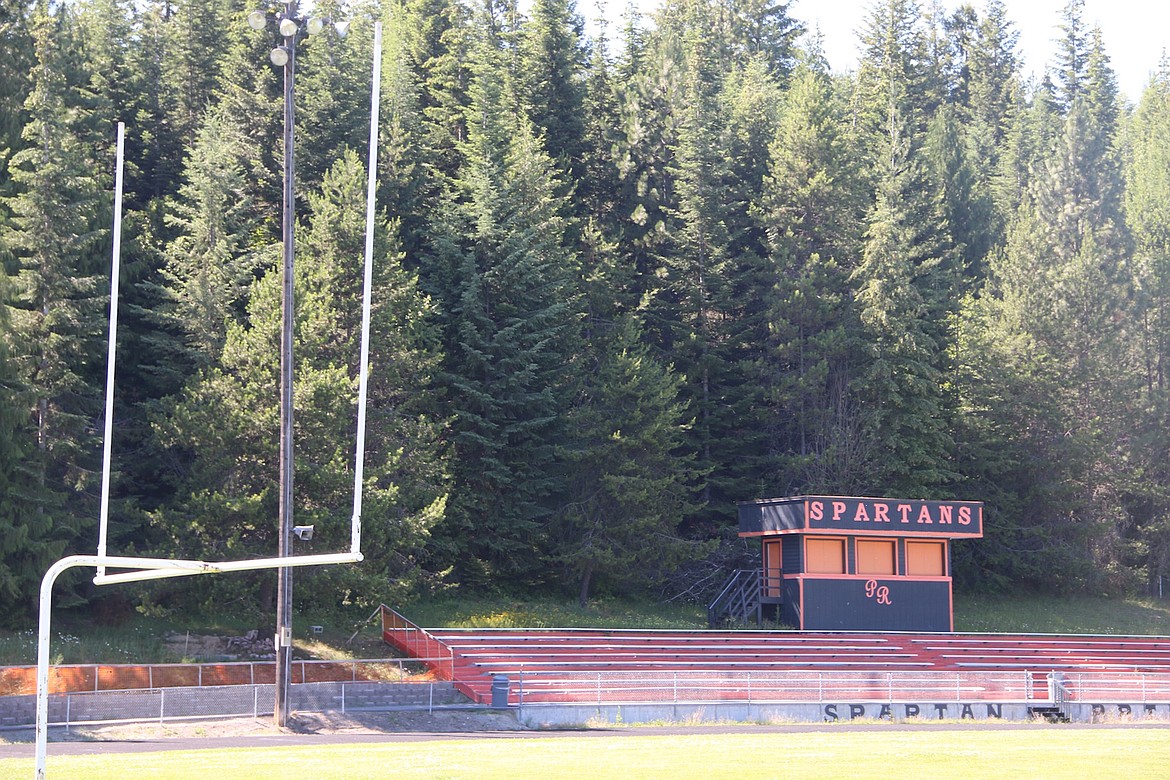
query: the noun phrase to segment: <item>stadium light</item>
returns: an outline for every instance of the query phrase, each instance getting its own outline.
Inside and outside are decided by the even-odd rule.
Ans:
[[[280,414],[278,530],[278,558],[290,557],[293,532],[293,352],[295,223],[294,90],[297,44],[302,34],[318,34],[325,29],[324,20],[301,17],[297,0],[289,0],[280,10],[254,11],[247,15],[247,24],[257,32],[274,27],[283,40],[270,51],[270,62],[284,71],[284,135],[282,234],[283,253],[282,266],[282,303],[280,353]],[[281,567],[278,574],[276,631],[274,639],[276,665],[274,721],[278,727],[286,727],[289,714],[288,696],[291,672],[292,630],[292,567]]]

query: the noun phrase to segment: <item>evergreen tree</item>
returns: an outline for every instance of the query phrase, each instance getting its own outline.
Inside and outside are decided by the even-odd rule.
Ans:
[[[730,31],[731,44],[738,50],[737,60],[741,63],[753,58],[758,59],[771,75],[781,78],[786,77],[796,65],[796,39],[805,31],[799,23],[790,16],[791,2],[778,2],[774,0],[736,0],[729,3]]]
[[[930,176],[937,188],[941,213],[949,235],[950,248],[956,253],[961,287],[968,288],[980,284],[985,274],[984,262],[993,245],[995,234],[993,207],[987,180],[978,174],[977,153],[966,140],[954,106],[944,106],[931,118],[923,148]]]
[[[34,12],[32,29],[36,47],[36,61],[30,76],[33,86],[24,108],[29,119],[23,130],[24,148],[12,157],[9,169],[16,193],[4,201],[12,215],[9,223],[0,227],[0,242],[12,258],[14,290],[8,301],[14,348],[11,358],[26,393],[22,393],[32,424],[31,458],[37,483],[32,489],[58,499],[49,520],[55,539],[72,540],[87,514],[85,496],[94,470],[92,421],[97,415],[98,382],[88,368],[97,364],[102,316],[97,278],[101,232],[97,226],[101,205],[96,166],[78,137],[87,118],[78,89],[65,78],[74,71],[62,59],[62,50],[72,45],[72,26],[68,8],[51,15],[43,4]]]
[[[947,316],[939,293],[954,291],[954,285],[947,285],[947,258],[939,255],[940,244],[930,236],[930,227],[913,208],[911,177],[896,168],[909,167],[907,159],[897,155],[897,167],[886,174],[870,219],[864,258],[854,274],[860,318],[865,328],[869,357],[857,380],[857,390],[866,408],[871,441],[881,442],[880,462],[873,465],[875,480],[884,490],[903,495],[938,495],[955,475],[948,461],[950,450],[944,380]]]
[[[751,404],[741,392],[747,382],[735,360],[735,346],[727,337],[732,324],[728,318],[735,260],[730,254],[732,214],[737,205],[733,201],[723,99],[724,79],[710,8],[699,2],[687,6],[668,34],[679,35],[681,79],[677,117],[677,136],[666,172],[671,179],[670,196],[662,205],[664,218],[653,254],[658,268],[652,297],[646,309],[647,327],[665,359],[687,378],[683,394],[695,419],[687,442],[703,480],[699,485],[699,500],[719,512],[743,486],[732,486],[742,471],[733,470],[722,448],[735,448],[736,442],[724,436],[738,424],[741,430],[752,430],[751,424],[735,415]]]
[[[7,162],[10,155],[19,149],[25,117],[23,107],[30,88],[29,76],[33,61],[33,42],[29,27],[28,4],[15,0],[5,0],[0,5],[0,196],[10,195],[10,179],[7,173]],[[0,211],[0,221],[4,217]]]
[[[221,0],[162,0],[152,7],[152,25],[159,27],[166,57],[161,58],[166,123],[162,129],[169,131],[169,141],[179,142],[183,139],[194,137],[203,122],[204,113],[215,101],[215,96],[223,74],[225,56],[228,46],[243,33],[244,23],[241,7]],[[224,35],[226,30],[240,28],[237,35]],[[255,61],[258,67],[264,67],[266,59]]]
[[[405,51],[417,72],[421,96],[420,104],[427,131],[427,145],[438,153],[436,171],[443,177],[454,177],[461,163],[459,148],[467,139],[466,114],[470,73],[468,59],[471,46],[470,10],[459,0],[410,0],[403,5],[402,23]]]
[[[901,120],[916,134],[924,127],[928,113],[937,107],[937,63],[932,58],[921,8],[914,0],[880,0],[871,9],[861,36],[863,49],[857,77],[857,95],[859,112],[877,139],[888,133],[889,105],[896,100],[903,115]]]
[[[1143,93],[1132,124],[1132,155],[1126,182],[1126,214],[1134,242],[1133,266],[1137,305],[1135,315],[1136,368],[1141,379],[1142,407],[1139,432],[1134,446],[1137,476],[1128,508],[1134,522],[1138,545],[1142,548],[1134,563],[1144,567],[1152,590],[1170,571],[1170,498],[1165,489],[1170,442],[1166,434],[1170,417],[1170,383],[1166,374],[1170,366],[1170,184],[1170,65],[1164,61]]]
[[[680,524],[696,509],[688,503],[690,473],[686,456],[680,456],[684,442],[685,410],[679,400],[680,378],[654,361],[647,346],[641,343],[636,319],[625,316],[596,348],[597,366],[580,379],[578,400],[569,415],[573,433],[570,443],[559,448],[566,470],[566,494],[550,525],[551,558],[577,586],[579,604],[584,607],[598,585],[641,590],[665,578],[681,561],[702,552],[704,546],[686,542],[680,535]]]
[[[454,482],[452,501],[442,531],[449,555],[457,558],[457,573],[466,581],[530,578],[539,574],[538,560],[551,507],[563,485],[555,447],[565,439],[564,414],[579,338],[576,289],[577,258],[565,244],[565,205],[552,164],[517,107],[508,80],[499,80],[507,54],[490,38],[481,44],[473,85],[465,168],[458,188],[436,215],[434,262],[445,271],[447,288],[446,378],[453,408]]]
[[[426,96],[411,61],[407,26],[404,18],[407,9],[393,5],[388,12],[392,15],[383,23],[383,80],[380,119],[378,200],[398,221],[400,239],[408,267],[417,270],[425,287],[431,286],[433,270],[420,263],[429,241],[430,213],[437,207],[442,185],[435,174],[455,160],[433,147],[434,128],[423,114]]]
[[[1055,98],[1063,114],[1068,112],[1076,101],[1086,91],[1089,54],[1089,34],[1083,22],[1084,0],[1069,0],[1061,13],[1062,22],[1059,28],[1062,35],[1057,41],[1058,48],[1055,77]]]
[[[164,550],[183,557],[230,559],[271,553],[275,549],[277,472],[273,466],[278,424],[278,349],[281,312],[279,273],[273,272],[254,283],[244,321],[228,321],[225,344],[218,365],[205,369],[155,418],[161,441],[178,469],[179,500],[155,514]],[[361,570],[317,572],[311,576],[327,584],[317,592],[332,594],[344,588],[359,602],[370,603],[389,593],[402,595],[419,580],[427,530],[442,515],[445,477],[434,418],[427,404],[438,347],[427,302],[419,296],[414,279],[402,269],[388,225],[381,224],[376,242],[375,308],[371,320],[371,353],[381,356],[371,366],[363,532],[367,562]],[[313,217],[296,264],[295,384],[294,397],[296,484],[294,495],[297,523],[317,526],[313,544],[321,551],[345,549],[349,538],[348,504],[352,489],[354,410],[361,319],[360,298],[364,236],[364,170],[353,153],[346,153],[326,177],[320,193],[309,199]],[[258,576],[247,578],[247,587],[259,582],[264,600],[271,597],[271,582]],[[217,593],[212,584],[199,592]]]
[[[875,10],[867,40],[871,41],[859,78],[868,79],[880,120],[870,141],[876,163],[877,193],[869,218],[865,250],[853,277],[869,355],[855,382],[866,409],[871,438],[885,449],[875,476],[884,489],[907,495],[938,495],[955,475],[950,461],[949,405],[944,384],[953,336],[950,330],[958,289],[955,254],[940,202],[923,166],[924,125],[929,99],[928,83],[921,70],[925,46],[917,10],[912,3],[895,0]]]
[[[337,34],[332,24],[327,24],[321,33],[307,37],[298,44],[296,95],[296,136],[301,139],[297,149],[297,177],[304,182],[318,182],[347,149],[364,149],[368,145],[372,38],[372,26],[359,16],[344,38]],[[328,19],[341,17],[343,11],[335,0],[313,5],[312,15]]]
[[[768,296],[770,331],[757,367],[769,411],[765,421],[768,442],[777,460],[777,472],[768,483],[787,493],[806,491],[851,494],[870,484],[868,440],[860,426],[860,413],[850,385],[855,365],[859,325],[851,312],[850,275],[860,250],[859,226],[864,218],[866,193],[858,187],[856,140],[844,132],[846,109],[826,73],[812,61],[797,66],[777,130],[770,147],[770,170],[755,215],[767,237],[768,259],[773,271],[773,288]]]
[[[246,292],[250,286],[257,261],[246,248],[255,231],[242,167],[243,139],[221,108],[208,112],[185,164],[184,183],[171,205],[167,223],[178,233],[165,250],[167,283],[172,303],[165,309],[185,336],[191,366],[209,366],[218,360],[230,322],[241,322]]]
[[[253,240],[257,246],[279,238],[283,196],[282,176],[283,164],[283,70],[271,66],[269,56],[277,41],[272,31],[254,31],[245,24],[228,25],[221,33],[226,51],[222,59],[213,102],[234,125],[242,142],[241,161],[255,218],[269,228]]]
[[[979,21],[968,59],[968,85],[967,104],[970,120],[967,124],[968,154],[974,176],[974,186],[980,200],[990,199],[990,203],[979,203],[979,209],[991,208],[990,214],[980,215],[986,218],[983,248],[977,248],[978,241],[966,240],[968,264],[1002,242],[1007,224],[1019,201],[1019,183],[1024,175],[1013,168],[1018,150],[1011,147],[1010,136],[1019,125],[1017,118],[1023,110],[1019,81],[1018,34],[1009,20],[1002,0],[988,0],[984,17]]]
[[[8,345],[12,336],[6,308],[0,308],[0,591],[11,604],[26,607],[9,610],[3,622],[15,623],[32,613],[43,572],[62,555],[65,541],[53,533],[53,513],[46,510],[43,494],[37,488],[41,481],[36,470],[40,460],[35,456],[22,384],[15,365],[10,359]],[[8,301],[10,293],[8,280],[0,267],[0,301]]]
[[[1014,92],[1018,80],[1019,60],[1017,52],[1018,33],[1009,19],[1002,0],[988,0],[983,18],[979,23],[973,47],[968,59],[969,85],[967,102],[975,128],[985,135],[985,149],[989,152],[1002,143],[1009,126],[1015,103]]]
[[[132,41],[137,32],[138,20],[134,6],[125,0],[86,0],[77,7],[77,21],[85,59],[84,68],[87,78],[82,93],[89,109],[86,124],[103,151],[113,151],[113,134],[109,131],[119,121],[134,117],[139,93],[138,74],[132,71],[130,64]]]
[[[618,197],[621,190],[618,165],[615,155],[620,122],[617,93],[616,75],[607,54],[608,46],[604,26],[592,43],[592,52],[587,73],[582,111],[584,118],[584,133],[581,165],[574,195],[581,205],[578,210],[583,218],[593,223],[595,229],[611,239],[619,233],[623,215],[619,213]],[[629,289],[623,284],[608,291],[611,296],[621,296]]]
[[[1126,585],[1117,565],[1124,549],[1119,534],[1125,523],[1122,497],[1129,482],[1126,449],[1135,396],[1127,342],[1132,302],[1128,241],[1120,216],[1115,152],[1100,140],[1111,138],[1115,129],[1097,122],[1103,112],[1091,110],[1087,82],[1071,90],[1066,83],[1065,94],[1074,96],[1055,143],[1025,194],[1003,254],[993,261],[990,292],[972,307],[964,342],[974,345],[962,360],[979,379],[968,392],[986,419],[985,429],[1007,439],[1008,462],[1017,465],[1006,483],[1013,486],[1005,522],[1016,549],[1030,550],[1033,560],[1012,556],[997,565],[1018,577],[1068,586],[1116,588]]]
[[[558,164],[568,183],[581,174],[586,120],[584,113],[585,84],[584,79],[586,53],[582,44],[583,20],[576,14],[572,0],[535,0],[530,10],[531,20],[524,26],[520,46],[520,64],[521,82],[518,86],[523,107],[543,138],[544,149]]]

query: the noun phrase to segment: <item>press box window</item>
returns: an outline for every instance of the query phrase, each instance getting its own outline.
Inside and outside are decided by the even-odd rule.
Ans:
[[[911,576],[945,576],[945,543],[932,541],[906,541],[906,554],[907,574]]]
[[[845,561],[845,540],[830,538],[807,538],[805,542],[806,562],[805,569],[806,573],[815,574],[844,574],[846,570]]]
[[[896,575],[896,544],[894,540],[876,540],[858,539],[855,546],[856,558],[856,573],[860,575]]]

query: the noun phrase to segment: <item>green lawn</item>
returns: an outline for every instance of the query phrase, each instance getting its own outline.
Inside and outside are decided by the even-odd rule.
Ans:
[[[422,627],[507,628],[584,627],[646,629],[706,629],[705,609],[698,605],[598,599],[583,609],[571,601],[497,596],[477,597],[455,594],[396,607],[408,618]],[[1145,634],[1170,635],[1170,601],[1072,596],[1065,597],[1029,594],[1012,597],[957,593],[954,600],[956,630],[962,632]],[[83,615],[67,613],[53,619],[52,663],[163,663],[189,660],[166,650],[162,640],[169,631],[239,635],[249,628],[264,628],[261,621],[228,626],[213,617],[153,619],[138,615],[114,626]],[[325,658],[376,657],[386,653],[376,621],[367,622],[368,612],[294,616],[299,656]],[[36,631],[31,628],[20,631],[0,631],[0,665],[20,665],[36,663]],[[321,637],[308,636],[305,626],[322,623],[326,630]],[[348,641],[360,627],[355,642]]]
[[[1082,596],[1052,596],[1031,594],[1017,597],[1000,597],[970,594],[955,594],[954,603],[956,631],[1128,635],[1170,635],[1170,600],[1105,598]]]
[[[641,736],[635,728],[611,737],[570,736],[309,747],[290,747],[73,757],[49,755],[48,777],[96,780],[215,778],[219,780],[254,780],[258,778],[313,778],[317,780],[359,780],[363,778],[465,778],[479,780],[618,778],[625,780],[714,780],[718,778],[838,778],[850,780],[869,778],[973,778],[1164,778],[1170,765],[1170,730],[1163,728],[1075,728],[1058,726],[1044,729],[972,730],[881,729],[866,731],[849,729],[810,733],[691,734],[684,736]],[[0,778],[19,778],[33,775],[32,760],[0,760]]]

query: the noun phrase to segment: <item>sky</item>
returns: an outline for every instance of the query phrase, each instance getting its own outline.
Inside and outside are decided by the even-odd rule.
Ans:
[[[1082,18],[1087,30],[1099,25],[1122,93],[1133,102],[1137,101],[1161,58],[1164,50],[1170,49],[1170,4],[1162,0],[1085,0]],[[854,70],[857,64],[858,33],[873,0],[793,0],[789,15],[802,21],[811,29],[818,26],[824,37],[824,50],[833,71]],[[1024,76],[1034,75],[1038,81],[1046,66],[1054,61],[1062,9],[1067,5],[1067,0],[1004,0],[1007,13],[1019,34],[1018,48],[1022,56]],[[943,0],[942,6],[950,11],[962,3],[952,0]],[[970,0],[981,14],[984,0]],[[924,7],[929,0],[919,0]]]
[[[1165,50],[1170,50],[1170,3],[1165,0],[1085,0],[1082,18],[1087,30],[1099,25],[1122,94],[1136,104]],[[823,47],[831,68],[839,73],[856,69],[859,48],[858,31],[874,0],[791,0],[790,14],[811,29],[819,28],[824,37]],[[1019,35],[1018,48],[1023,60],[1023,76],[1041,79],[1046,67],[1054,61],[1062,10],[1069,0],[1004,0],[1007,13]],[[621,17],[628,5],[627,0],[577,0],[578,11],[589,17],[596,17],[599,4],[610,21],[610,36],[616,35],[621,28]],[[661,4],[661,0],[632,0],[643,13],[649,14]],[[940,0],[944,9],[951,10],[961,4],[961,0]],[[982,15],[985,0],[969,0]],[[921,6],[927,7],[932,0],[918,0]]]

